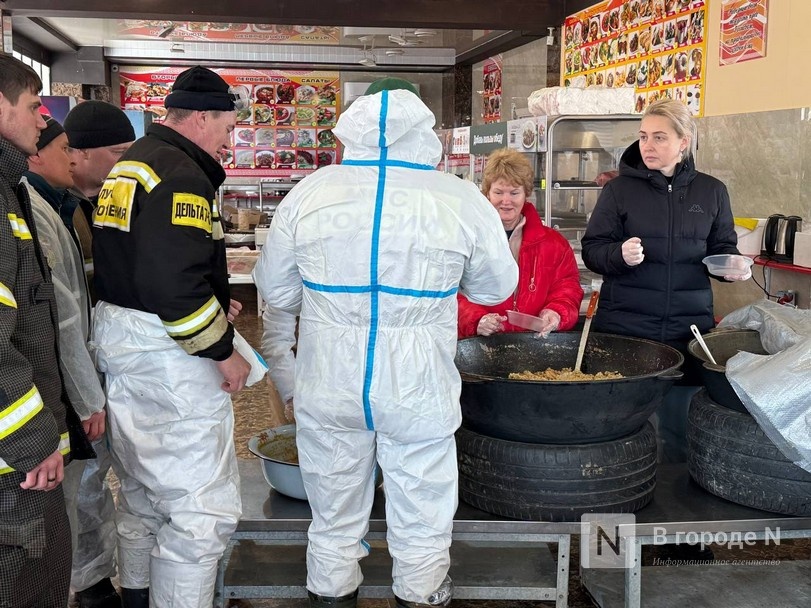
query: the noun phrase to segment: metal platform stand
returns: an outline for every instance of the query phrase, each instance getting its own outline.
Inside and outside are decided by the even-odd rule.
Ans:
[[[579,523],[561,523],[514,521],[496,517],[460,503],[454,522],[450,573],[455,585],[454,598],[477,599],[554,601],[557,608],[566,608],[568,600],[569,554],[571,535],[579,532]],[[215,590],[215,608],[223,608],[229,599],[286,598],[306,598],[306,569],[305,565],[306,533],[312,516],[307,502],[288,498],[269,488],[262,475],[258,460],[239,460],[243,514],[219,565]],[[366,538],[372,548],[371,554],[360,562],[365,578],[358,595],[367,598],[391,598],[391,562],[385,543],[385,511],[382,491],[378,489],[370,520],[370,531]],[[556,556],[551,553],[548,543],[557,543]]]
[[[635,529],[620,527],[620,537],[628,540],[630,569],[581,569],[581,583],[601,608],[682,608],[686,606],[705,608],[757,607],[792,608],[811,606],[811,561],[789,561],[774,565],[758,566],[713,563],[701,565],[667,566],[642,566],[642,545],[685,543],[687,533],[725,534],[753,540],[764,540],[768,530],[771,539],[779,534],[778,539],[811,538],[811,518],[786,516],[747,508],[717,497],[707,492],[690,479],[685,464],[660,466],[657,470],[657,484],[653,501],[645,508],[637,512]]]

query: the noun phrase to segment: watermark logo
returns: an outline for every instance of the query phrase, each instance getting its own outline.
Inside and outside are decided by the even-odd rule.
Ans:
[[[654,566],[702,565],[706,564],[721,565],[776,565],[780,560],[718,559],[701,555],[710,544],[731,551],[754,545],[761,541],[766,547],[781,544],[781,531],[779,527],[774,529],[767,527],[760,531],[740,531],[733,528],[708,530],[695,530],[685,531],[683,526],[674,525],[671,529],[658,525],[653,525],[651,530],[647,528],[640,540],[643,544],[657,546],[673,546],[673,557],[654,557]],[[581,515],[580,545],[581,567],[586,568],[631,568],[634,564],[637,531],[636,517],[632,514],[589,513]],[[682,544],[682,551],[676,548]]]
[[[581,516],[580,546],[581,564],[582,568],[626,568],[630,560],[635,534],[635,516],[631,514],[587,513]]]

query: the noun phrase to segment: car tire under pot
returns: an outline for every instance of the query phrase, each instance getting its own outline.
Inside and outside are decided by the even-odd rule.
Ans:
[[[710,399],[705,389],[693,396],[688,416],[687,428],[688,450],[688,469],[691,476],[697,483],[712,494],[736,503],[761,510],[790,515],[811,516],[811,474],[788,460],[762,430],[752,416],[720,405]]]
[[[578,521],[583,513],[598,512],[626,513],[636,511],[650,502],[654,491],[657,450],[655,431],[650,423],[646,423],[641,429],[622,438],[604,442],[578,445],[537,444],[514,442],[481,435],[463,427],[456,434],[460,492],[461,500],[481,510],[511,519],[553,521]]]

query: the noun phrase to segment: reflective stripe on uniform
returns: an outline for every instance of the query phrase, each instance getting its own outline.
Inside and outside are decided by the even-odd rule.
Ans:
[[[17,308],[17,303],[11,291],[7,286],[0,282],[0,305],[8,306],[13,308]]]
[[[16,214],[9,213],[8,217],[11,227],[13,235],[22,240],[31,240],[33,237],[24,219],[21,217],[16,216]]]
[[[60,435],[60,439],[57,450],[64,456],[70,452],[70,443],[69,434],[70,433],[66,432]],[[8,464],[0,457],[0,475],[12,472],[14,471],[13,467],[8,466]]]
[[[71,450],[70,441],[68,431],[60,435],[60,440],[59,444],[58,449],[62,455],[67,455]]]
[[[204,305],[190,315],[176,321],[170,322],[163,321],[164,326],[171,337],[176,338],[190,335],[204,329],[221,309],[220,305],[216,297],[212,296]]]
[[[126,160],[118,163],[114,166],[107,179],[113,179],[120,176],[135,179],[145,190],[148,193],[162,181],[153,170],[153,169],[146,164],[141,162],[130,160]]]
[[[27,393],[4,409],[0,413],[0,439],[4,438],[20,428],[43,408],[43,401],[36,387],[34,385]]]

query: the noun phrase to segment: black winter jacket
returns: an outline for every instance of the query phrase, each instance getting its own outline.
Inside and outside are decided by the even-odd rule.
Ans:
[[[691,335],[689,327],[693,323],[703,332],[714,326],[712,293],[707,270],[701,259],[708,255],[737,252],[737,241],[728,193],[723,183],[710,176],[696,171],[691,157],[677,165],[671,184],[660,171],[646,169],[636,141],[623,153],[618,176],[607,184],[601,193],[582,241],[582,257],[587,268],[604,277],[599,307],[592,328],[597,331],[634,336],[662,342],[685,342]],[[622,257],[621,244],[632,237],[640,237],[645,260],[637,266],[627,266]]]
[[[194,143],[169,127],[153,124],[148,128],[146,136],[135,142],[112,169],[100,193],[93,219],[93,253],[95,272],[94,282],[98,299],[123,307],[155,314],[160,318],[170,336],[189,354],[221,361],[233,353],[233,327],[227,320],[230,298],[223,229],[216,202],[216,191],[225,179],[225,172],[219,163]]]

